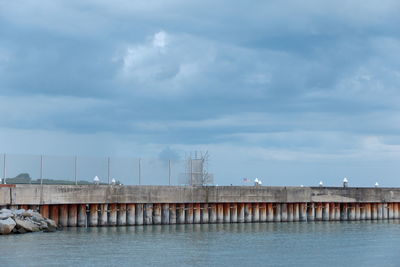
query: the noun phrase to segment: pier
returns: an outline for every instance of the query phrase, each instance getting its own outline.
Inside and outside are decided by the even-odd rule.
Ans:
[[[235,223],[281,222],[384,220],[400,219],[400,188],[311,187],[278,187],[256,186],[129,186],[107,185],[0,185],[0,208],[28,208],[40,211],[42,215],[50,218],[63,227],[134,226],[132,225]]]

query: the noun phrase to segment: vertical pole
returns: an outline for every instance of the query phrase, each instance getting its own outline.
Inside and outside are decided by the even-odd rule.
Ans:
[[[193,169],[192,162],[192,158],[190,158],[190,178],[191,182],[190,180],[191,185],[193,185]]]
[[[43,182],[43,155],[41,155],[40,158],[40,183],[42,186]]]
[[[138,164],[138,168],[139,180],[139,185],[141,185],[141,159],[139,158]]]
[[[75,185],[77,185],[77,156],[75,156],[74,159],[74,173]]]
[[[171,160],[168,161],[169,171],[169,185],[171,185]]]
[[[4,153],[3,164],[3,183],[6,184],[6,153]]]
[[[107,175],[108,179],[108,184],[110,184],[110,157],[108,157],[108,177]]]

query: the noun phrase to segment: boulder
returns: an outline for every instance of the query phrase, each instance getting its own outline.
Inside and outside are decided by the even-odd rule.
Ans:
[[[45,219],[48,228],[45,230],[48,232],[53,232],[57,230],[57,225],[54,220],[49,219]]]
[[[8,218],[4,220],[0,220],[0,234],[8,234],[12,232],[16,225],[16,223],[13,219],[9,218]]]
[[[18,229],[21,228],[25,229],[28,232],[35,232],[40,230],[39,226],[32,222],[27,220],[23,220],[18,218],[15,218],[15,222],[17,226],[16,226]]]
[[[14,216],[12,215],[14,214],[8,213],[0,213],[0,220],[4,220],[9,218]]]

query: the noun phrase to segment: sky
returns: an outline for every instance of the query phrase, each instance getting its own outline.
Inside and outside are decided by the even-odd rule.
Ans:
[[[72,0],[12,1],[0,0],[0,152],[18,154],[69,155],[184,159],[185,154],[195,151],[206,151],[210,154],[209,165],[216,184],[241,184],[243,178],[261,178],[264,185],[317,185],[321,180],[326,185],[339,185],[346,176],[351,186],[371,186],[376,182],[383,186],[400,186],[400,15],[400,2],[396,0],[307,1],[198,1]]]

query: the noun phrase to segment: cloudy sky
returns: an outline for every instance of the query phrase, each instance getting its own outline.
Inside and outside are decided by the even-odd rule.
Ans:
[[[267,185],[316,185],[322,179],[326,185],[338,185],[346,175],[351,185],[368,186],[378,181],[383,186],[400,186],[400,2],[396,0],[308,1],[158,1],[106,0],[68,1],[0,0],[0,150],[7,153],[139,157],[157,158],[166,156],[183,158],[186,153],[197,150],[210,151],[210,167],[218,184],[239,184],[243,177],[260,177]]]

